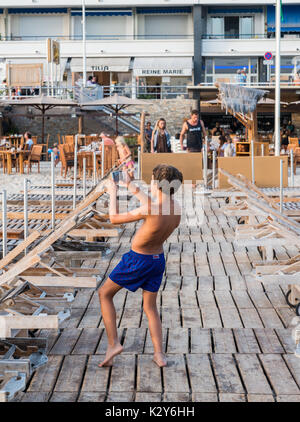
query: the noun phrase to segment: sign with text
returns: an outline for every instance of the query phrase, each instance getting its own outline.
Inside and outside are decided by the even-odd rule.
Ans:
[[[145,76],[143,77],[152,76],[192,76],[192,69],[171,69],[165,68],[167,69],[134,69],[134,75],[137,76]]]

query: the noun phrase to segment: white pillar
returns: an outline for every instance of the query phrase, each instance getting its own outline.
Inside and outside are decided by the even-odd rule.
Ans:
[[[87,80],[86,71],[86,23],[85,4],[85,0],[82,0],[82,42],[83,62],[83,87],[87,86],[86,85],[86,78]]]
[[[278,156],[280,155],[280,66],[281,62],[280,57],[280,51],[281,29],[281,0],[276,0],[276,41],[275,74],[275,155]]]

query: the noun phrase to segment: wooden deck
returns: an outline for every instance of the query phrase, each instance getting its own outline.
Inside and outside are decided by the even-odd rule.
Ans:
[[[60,332],[42,332],[49,340],[49,362],[34,373],[25,392],[19,393],[15,400],[24,402],[37,401],[80,401],[152,401],[203,401],[300,401],[300,359],[294,356],[295,345],[292,339],[289,324],[295,313],[286,303],[284,296],[286,286],[261,284],[251,275],[252,263],[262,261],[257,248],[234,247],[232,242],[237,218],[224,216],[219,208],[226,203],[220,198],[207,198],[204,204],[204,219],[201,224],[201,209],[193,207],[183,216],[180,227],[169,239],[165,247],[167,266],[158,301],[163,325],[164,345],[168,360],[168,367],[160,369],[152,362],[152,346],[145,316],[142,310],[142,296],[140,291],[133,294],[123,290],[115,297],[120,338],[124,348],[123,354],[117,357],[112,368],[97,368],[104,355],[107,341],[101,316],[97,292],[87,289],[78,292],[72,307],[71,319],[64,322]],[[100,269],[103,276],[107,276],[129,246],[136,227],[132,224],[127,226],[119,241],[113,240],[109,243],[115,252],[99,261],[83,261],[82,266]],[[276,247],[276,259],[286,259],[299,253],[298,248]]]

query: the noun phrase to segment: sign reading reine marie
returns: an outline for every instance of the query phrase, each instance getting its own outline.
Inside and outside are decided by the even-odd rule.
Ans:
[[[136,76],[187,76],[191,76],[192,74],[192,70],[190,69],[135,69],[134,72]]]

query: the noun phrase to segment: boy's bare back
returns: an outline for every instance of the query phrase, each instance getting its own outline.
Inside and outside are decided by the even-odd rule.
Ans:
[[[172,233],[178,226],[180,222],[181,216],[174,213],[174,207],[178,212],[179,206],[174,200],[170,198],[170,210],[169,215],[163,215],[161,208],[159,209],[158,205],[152,203],[151,212],[145,218],[142,225],[138,230],[132,241],[131,247],[133,251],[143,254],[159,254],[163,252],[163,243]]]

